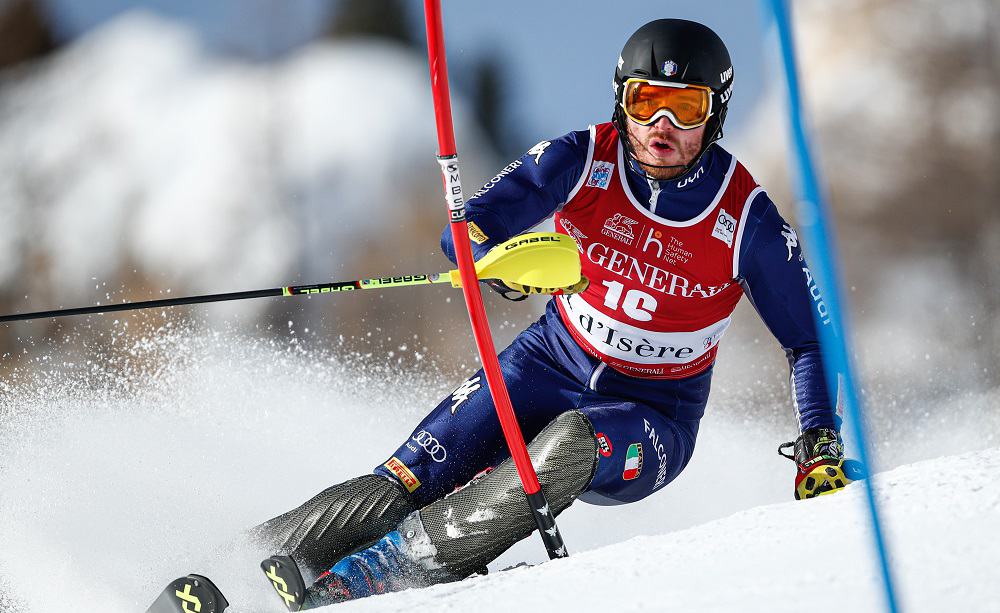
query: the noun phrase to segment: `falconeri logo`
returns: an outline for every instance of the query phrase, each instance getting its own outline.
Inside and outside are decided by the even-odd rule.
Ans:
[[[523,165],[523,161],[518,159],[509,164],[505,167],[473,195],[469,200],[480,197],[488,192],[506,176],[518,168]]]
[[[632,227],[639,222],[616,212],[612,217],[606,220],[601,232],[606,236],[613,238],[628,245],[631,245],[635,237]]]
[[[644,419],[644,429],[647,434],[658,459],[658,468],[655,482],[653,488],[654,490],[664,485],[666,477],[667,459],[663,444],[655,430],[648,421]]]

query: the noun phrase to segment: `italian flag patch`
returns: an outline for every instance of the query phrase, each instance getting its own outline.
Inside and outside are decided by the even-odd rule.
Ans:
[[[626,454],[624,471],[621,477],[625,480],[634,480],[640,475],[642,468],[642,443],[634,443],[629,446]]]

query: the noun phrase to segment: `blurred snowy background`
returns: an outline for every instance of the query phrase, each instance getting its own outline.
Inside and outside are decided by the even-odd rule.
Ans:
[[[443,225],[420,3],[399,0],[166,2],[3,0],[0,14],[0,311],[7,312],[448,269],[436,245]],[[873,413],[886,412],[886,426],[921,422],[914,405],[930,406],[962,394],[996,394],[1000,345],[1000,175],[1000,9],[990,0],[948,2],[795,2],[803,78],[836,221],[859,354]],[[609,76],[622,41],[640,23],[667,14],[701,20],[718,30],[732,50],[738,86],[723,145],[735,151],[794,220],[780,78],[769,16],[756,2],[685,8],[679,1],[654,11],[638,2],[608,10],[563,10],[560,5],[514,1],[502,3],[446,2],[444,11],[456,101],[457,132],[469,191],[536,142],[609,118]],[[459,295],[444,287],[309,299],[264,300],[175,309],[162,313],[40,321],[0,327],[0,352],[5,370],[68,337],[100,339],[119,320],[141,336],[152,319],[233,326],[249,334],[287,337],[307,327],[321,345],[413,363],[418,353],[457,376],[475,362]],[[788,425],[783,357],[746,304],[722,354],[717,395],[729,392],[752,412]],[[492,318],[502,344],[538,314],[542,305],[512,306],[491,298]]]
[[[420,4],[414,0],[244,0],[240,1],[0,0],[0,313],[450,269],[437,244],[444,222]],[[73,524],[93,495],[87,475],[125,470],[124,483],[98,496],[125,496],[120,524],[141,513],[170,525],[176,506],[151,512],[148,475],[128,458],[145,455],[199,473],[207,461],[240,463],[209,476],[239,483],[240,510],[197,507],[234,529],[285,510],[328,484],[379,463],[437,398],[457,386],[476,361],[461,296],[448,288],[430,287],[306,299],[272,299],[0,326],[0,513],[12,518],[0,539],[0,594],[9,579],[22,594],[65,549],[61,544],[37,560],[40,571],[5,580],[4,566],[42,541],[64,542],[48,526]],[[999,445],[1000,422],[1000,9],[994,0],[794,1],[802,80],[836,224],[859,366],[881,467]],[[741,157],[790,220],[795,218],[780,74],[770,17],[758,3],[599,3],[480,2],[443,1],[463,181],[469,193],[533,144],[610,118],[610,78],[623,41],[641,23],[668,15],[700,20],[720,32],[734,56],[736,88],[723,145]],[[695,461],[675,486],[627,511],[575,510],[578,550],[620,540],[623,535],[683,527],[748,506],[790,498],[790,467],[775,455],[776,444],[796,436],[782,353],[749,305],[742,304],[720,355],[712,398]],[[264,437],[296,455],[303,466],[335,455],[338,469],[313,466],[282,497],[256,502],[257,479],[269,470],[250,459]],[[206,454],[214,439],[188,443],[186,461],[171,456],[173,416],[209,422],[230,437],[217,455]],[[488,307],[500,347],[541,312],[542,300],[513,305],[488,295]],[[735,441],[759,479],[718,487]],[[317,428],[297,438],[270,430],[269,416],[287,410],[287,418]],[[166,580],[157,568],[141,591]],[[72,493],[65,509],[45,502]]]

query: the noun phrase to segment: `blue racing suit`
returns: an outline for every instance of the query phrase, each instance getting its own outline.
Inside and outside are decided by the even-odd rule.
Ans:
[[[500,365],[525,439],[529,441],[559,414],[575,408],[586,414],[594,428],[599,452],[596,471],[583,501],[601,504],[627,503],[644,498],[673,480],[689,462],[710,390],[712,368],[683,379],[649,379],[630,376],[606,367],[576,343],[550,300],[544,315],[500,354]],[[828,399],[818,341],[814,312],[823,307],[795,235],[763,190],[752,201],[739,251],[739,284],[785,352],[791,368],[792,395],[801,430],[819,427],[840,428],[840,418]],[[399,479],[421,506],[438,499],[509,456],[486,382],[481,369],[432,410],[387,462],[374,472]],[[544,141],[501,171],[467,202],[467,219],[481,231],[481,240],[472,243],[475,258],[482,257],[489,249],[551,217],[564,204],[586,168],[590,131],[575,131],[553,141]],[[713,143],[696,166],[682,176],[667,180],[649,179],[633,160],[625,173],[632,192],[655,215],[677,222],[696,217],[719,190],[733,156]],[[442,247],[449,259],[456,260],[449,227],[442,234]]]

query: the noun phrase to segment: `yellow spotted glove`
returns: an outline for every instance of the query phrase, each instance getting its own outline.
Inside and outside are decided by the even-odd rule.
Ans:
[[[489,287],[508,300],[519,301],[526,299],[530,295],[534,294],[549,295],[570,295],[579,293],[585,290],[589,285],[589,280],[585,277],[581,277],[580,281],[572,285],[566,287],[546,288],[527,286],[512,282],[505,282],[498,279],[489,279],[484,281]]]
[[[797,467],[794,496],[796,500],[806,499],[836,492],[852,482],[865,477],[863,466],[859,461],[844,458],[842,440],[838,431],[830,428],[813,428],[805,431],[793,442],[786,443],[779,446],[779,454],[794,461]],[[793,447],[794,455],[783,451]]]

